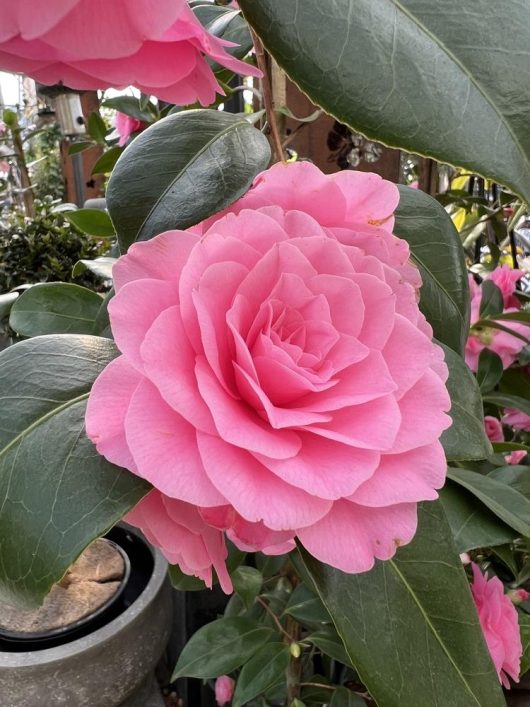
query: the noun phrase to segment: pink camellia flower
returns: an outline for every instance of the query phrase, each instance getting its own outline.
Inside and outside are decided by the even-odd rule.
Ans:
[[[435,499],[445,479],[446,463],[439,436],[451,424],[443,352],[432,340],[432,331],[417,306],[420,273],[409,261],[409,245],[392,234],[393,214],[399,198],[397,187],[375,175],[349,171],[327,176],[311,163],[278,164],[258,176],[252,189],[228,210],[187,231],[172,231],[133,245],[114,267],[115,296],[109,306],[113,334],[122,354],[107,367],[94,384],[87,409],[87,432],[101,454],[151,482],[162,495],[197,506],[203,521],[245,549],[254,548],[272,554],[291,548],[295,535],[313,556],[348,573],[370,570],[376,558],[388,559],[415,535],[418,501]],[[160,532],[156,539],[163,548],[165,540]]]
[[[73,89],[92,90],[133,85],[145,93],[169,102],[183,105],[199,101],[203,106],[214,102],[216,92],[222,91],[204,55],[238,73],[260,75],[255,69],[229,55],[225,49],[233,44],[215,37],[204,29],[185,0],[112,0],[48,0],[38,3],[28,0],[0,3],[0,70],[24,73],[46,85],[61,83]]]
[[[496,418],[492,416],[485,416],[484,421],[485,431],[488,438],[491,442],[500,442],[504,441],[504,435],[501,422]]]
[[[519,410],[510,408],[505,408],[504,414],[502,418],[503,423],[512,427],[517,430],[521,430],[530,432],[530,416],[527,414]]]
[[[146,128],[148,124],[118,111],[115,117],[115,127],[120,139],[119,140],[119,145],[124,146],[128,141],[130,137],[133,133],[139,132]]]
[[[471,588],[483,633],[493,662],[497,671],[500,681],[505,688],[510,688],[509,675],[515,682],[519,682],[520,664],[522,653],[522,647],[518,621],[517,611],[509,597],[504,594],[504,587],[501,581],[496,577],[489,579],[483,574],[477,565],[473,563],[472,567],[474,580]]]
[[[487,278],[493,281],[501,291],[503,295],[504,307],[517,309],[521,309],[521,303],[514,294],[516,287],[516,283],[523,277],[524,273],[520,270],[510,268],[508,265],[502,265],[491,272]]]
[[[234,693],[235,681],[227,675],[224,675],[217,678],[215,682],[215,696],[218,707],[223,707],[231,702]]]
[[[473,371],[477,372],[479,355],[484,348],[488,348],[495,352],[501,359],[505,369],[513,364],[525,344],[524,340],[507,332],[490,327],[484,327],[480,331],[472,330],[466,342],[465,355],[466,363]],[[475,281],[472,275],[469,275],[469,281],[471,300],[471,326],[480,320],[480,306],[482,294],[481,288]],[[514,321],[502,321],[503,326],[527,338],[530,332],[530,327],[520,322]],[[519,311],[515,308],[510,307],[504,312],[512,312]]]
[[[506,463],[512,465],[516,465],[520,463],[526,456],[527,452],[523,450],[515,450],[509,454],[505,455],[505,459]]]

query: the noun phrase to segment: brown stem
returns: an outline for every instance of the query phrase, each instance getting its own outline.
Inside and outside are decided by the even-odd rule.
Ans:
[[[275,113],[274,101],[271,88],[271,84],[264,47],[258,36],[252,30],[252,35],[258,68],[262,71],[263,75],[262,84],[263,101],[271,136],[272,142],[278,161],[284,161],[284,154],[282,146],[282,142]]]
[[[301,689],[301,681],[302,666],[300,658],[294,656],[291,652],[289,663],[287,669],[287,700],[286,705],[290,706],[295,699],[299,698]],[[301,627],[292,617],[288,617],[287,622],[287,626],[289,633],[297,643],[301,639]]]
[[[336,691],[336,687],[332,685],[323,684],[314,682],[301,682],[299,687],[315,687],[325,689],[332,691]]]
[[[267,603],[262,597],[258,596],[256,600],[266,611],[271,617],[275,623],[279,631],[283,634],[285,638],[292,642],[296,640],[285,630],[280,621],[278,617],[273,611]]]

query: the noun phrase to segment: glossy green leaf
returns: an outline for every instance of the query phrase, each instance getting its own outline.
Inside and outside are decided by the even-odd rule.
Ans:
[[[173,114],[151,126],[132,142],[121,157],[110,179],[107,191],[107,203],[123,252],[136,240],[146,240],[168,229],[186,228],[226,207],[246,192],[257,173],[266,167],[270,158],[270,149],[267,139],[243,118],[213,110],[192,110]]]
[[[152,110],[149,109],[149,105],[143,107],[137,97],[124,95],[105,99],[102,103],[103,106],[118,111],[143,122],[150,122],[154,120],[153,111],[157,112],[155,106],[151,104]]]
[[[242,565],[235,569],[231,576],[235,592],[241,597],[246,608],[250,608],[253,604],[255,599],[260,592],[263,582],[263,577],[259,571],[252,567]]]
[[[104,145],[107,129],[105,123],[98,111],[93,111],[90,115],[88,119],[87,129],[90,136],[96,143]]]
[[[344,665],[352,665],[351,660],[334,626],[326,626],[308,634],[307,641],[313,644],[325,655],[330,657]]]
[[[530,377],[523,372],[522,370],[514,368],[509,368],[504,373],[499,386],[501,393],[505,393],[511,395],[515,395],[526,399],[530,399]]]
[[[292,593],[285,609],[284,613],[289,615],[304,626],[315,627],[325,624],[331,623],[331,618],[319,597],[312,592],[305,584],[299,584]]]
[[[458,460],[483,459],[492,455],[492,447],[486,436],[484,428],[482,397],[476,380],[462,357],[444,345],[445,359],[449,369],[449,378],[447,382],[447,387],[450,394],[452,407],[449,413],[453,421],[452,426],[442,434],[441,440],[448,460]]]
[[[491,471],[488,475],[489,477],[506,484],[510,486],[530,500],[530,466],[518,465],[508,465],[503,467],[499,467]]]
[[[0,322],[9,315],[11,309],[13,304],[19,296],[19,292],[8,292],[10,293],[0,294]]]
[[[452,543],[451,532],[439,501],[420,505],[418,533],[410,544],[400,549],[394,559],[384,562],[377,561],[371,572],[355,575],[348,575],[317,561],[302,549],[303,560],[323,601],[331,615],[357,672],[379,707],[422,707],[439,704],[455,707],[504,707],[505,703],[495,670],[488,653],[461,561]]]
[[[499,382],[502,376],[504,368],[501,358],[495,352],[485,347],[480,353],[478,363],[478,368],[476,376],[480,389],[482,393],[487,393],[494,389]]]
[[[279,64],[310,98],[341,122],[382,143],[467,168],[506,185],[530,202],[530,103],[524,98],[530,94],[530,72],[528,68],[528,47],[530,43],[530,24],[527,4],[521,1],[504,3],[500,23],[498,5],[487,0],[335,0],[331,3],[320,0],[241,0],[239,5]]]
[[[111,341],[97,337],[64,335],[39,337],[16,344],[0,353],[0,599],[30,606],[40,603],[53,584],[60,580],[69,566],[92,540],[103,534],[123,516],[150,488],[145,482],[127,471],[111,464],[98,454],[84,433],[85,408],[92,383],[102,370],[119,353]]]
[[[76,263],[72,271],[73,276],[76,277],[85,271],[88,270],[100,278],[111,280],[112,278],[112,269],[117,259],[110,257],[103,256],[90,260],[86,259],[80,260]]]
[[[451,528],[454,542],[459,553],[478,548],[499,546],[511,542],[519,535],[516,531],[506,524],[497,516],[485,506],[472,494],[449,479],[440,493],[440,498],[448,521]]]
[[[108,174],[112,171],[125,148],[118,146],[114,146],[105,151],[97,160],[92,169],[92,175],[104,174]]]
[[[523,675],[530,669],[530,616],[522,611],[518,611],[519,624],[520,628],[522,647],[523,645],[523,654],[521,660],[521,669],[520,674]]]
[[[526,537],[530,537],[530,501],[513,488],[489,476],[462,469],[452,468],[448,470],[448,477],[465,488],[474,495],[496,515],[511,527]]]
[[[333,688],[331,685],[329,680],[324,676],[319,674],[314,674],[306,681],[313,684],[302,687],[300,695],[304,703],[313,705],[315,704],[328,704],[333,692]],[[322,686],[326,685],[330,686],[330,690]],[[323,687],[317,687],[318,684]]]
[[[345,687],[340,687],[334,692],[330,703],[330,707],[366,707],[366,702],[361,697]]]
[[[505,407],[514,408],[530,415],[530,399],[525,398],[515,395],[511,395],[503,393],[491,393],[484,396],[484,401],[491,403],[500,407]]]
[[[239,58],[246,56],[252,48],[253,44],[248,25],[243,18],[240,12],[232,8],[222,7],[215,5],[202,5],[194,9],[194,13],[206,29],[212,34],[220,38],[234,43],[236,46],[226,48],[228,53]],[[224,67],[214,62],[212,67],[214,71],[220,70]]]
[[[481,318],[493,317],[502,313],[504,308],[503,295],[500,289],[493,281],[488,279],[484,281],[481,286],[481,291],[482,293],[479,312]]]
[[[74,155],[82,152],[95,146],[93,142],[75,142],[70,145],[68,149],[68,155]]]
[[[469,294],[467,270],[460,238],[449,215],[437,201],[424,192],[399,185],[400,200],[396,213],[396,221],[394,232],[410,244],[413,260],[420,270],[423,283],[420,293],[420,308],[433,328],[435,337],[459,353],[463,352],[469,329]]]
[[[180,677],[213,678],[229,673],[241,666],[262,646],[275,636],[275,632],[271,629],[248,619],[240,617],[220,618],[208,624],[197,631],[188,642],[181,653],[172,677],[172,681]]]
[[[290,659],[289,646],[285,643],[273,642],[262,646],[243,667],[238,677],[231,707],[242,707],[259,695],[264,693],[276,683],[278,679],[286,670]]]
[[[112,222],[107,212],[103,210],[87,208],[63,212],[65,217],[75,226],[85,233],[102,238],[115,237],[115,232]]]
[[[29,337],[50,334],[93,334],[94,324],[103,300],[101,296],[93,291],[75,284],[65,283],[42,283],[27,289],[14,303],[11,309],[9,321],[12,328],[18,335]]]

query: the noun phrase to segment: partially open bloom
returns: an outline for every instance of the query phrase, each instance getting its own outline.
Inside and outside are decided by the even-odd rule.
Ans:
[[[257,75],[253,68],[229,55],[225,49],[232,44],[211,35],[203,28],[185,0],[112,0],[47,0],[39,3],[26,0],[0,3],[0,70],[22,72],[47,85],[61,83],[73,89],[92,90],[112,87],[121,88],[133,85],[146,93],[172,103],[189,104],[198,101],[203,105],[212,104],[216,91],[222,91],[204,55],[239,73]]]
[[[512,465],[516,465],[520,463],[526,456],[527,452],[523,450],[517,450],[505,455],[505,459],[506,463]]]
[[[521,430],[530,432],[530,415],[527,414],[519,410],[511,408],[506,408],[502,419],[503,423],[512,427],[517,430]]]
[[[115,117],[115,127],[119,137],[119,145],[122,146],[126,145],[129,139],[134,133],[139,132],[147,127],[147,123],[141,121],[118,111]]]
[[[506,689],[510,687],[508,676],[518,683],[519,678],[522,647],[518,621],[517,611],[509,597],[504,594],[504,587],[499,578],[495,577],[489,579],[483,574],[477,565],[473,563],[472,567],[474,580],[471,588],[483,633],[493,662],[497,671],[500,681]]]
[[[409,261],[409,245],[392,234],[393,213],[398,201],[397,187],[375,175],[347,171],[327,177],[310,163],[278,164],[258,177],[252,189],[228,210],[187,231],[172,231],[133,245],[114,267],[115,296],[109,307],[113,333],[122,355],[108,366],[93,386],[87,413],[87,432],[101,454],[150,481],[162,495],[196,506],[204,523],[227,534],[238,546],[273,554],[291,549],[295,535],[313,556],[348,573],[370,570],[376,558],[388,559],[415,534],[417,502],[435,499],[445,479],[446,463],[439,437],[450,424],[447,373],[442,350],[432,342],[432,331],[417,306],[420,273]]]
[[[500,442],[504,441],[504,435],[501,422],[496,418],[492,416],[485,416],[484,421],[485,431],[488,438],[491,442]]]
[[[494,269],[489,275],[488,279],[492,280],[502,292],[505,308],[521,309],[521,303],[515,295],[516,285],[519,280],[523,277],[524,273],[520,270],[511,268],[507,265],[503,265]]]
[[[215,682],[215,696],[218,707],[223,707],[231,702],[234,693],[235,681],[227,675],[224,675],[217,678]]]

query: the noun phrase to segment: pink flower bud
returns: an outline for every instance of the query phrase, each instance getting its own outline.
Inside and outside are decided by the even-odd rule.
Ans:
[[[513,603],[517,605],[526,601],[530,597],[530,593],[524,589],[520,588],[519,589],[515,589],[508,592],[507,591],[507,595]]]
[[[224,675],[217,678],[215,682],[215,696],[218,707],[223,707],[231,702],[234,691],[235,681],[227,675]]]

